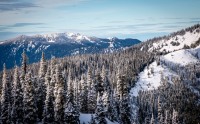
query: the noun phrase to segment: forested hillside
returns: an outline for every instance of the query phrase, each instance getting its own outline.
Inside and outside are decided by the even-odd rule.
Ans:
[[[31,124],[32,123],[56,123],[77,124],[81,123],[98,124],[116,123],[123,124],[135,124],[133,123],[146,124],[198,124],[200,121],[200,94],[200,83],[199,79],[200,75],[199,48],[199,35],[194,35],[197,37],[190,41],[186,39],[189,34],[199,34],[200,25],[198,24],[167,36],[152,39],[134,46],[128,49],[118,52],[103,54],[92,54],[71,56],[57,59],[53,58],[47,61],[44,53],[41,53],[41,59],[39,63],[28,64],[28,57],[25,50],[22,54],[22,63],[20,67],[17,66],[10,70],[6,70],[6,62],[4,65],[4,69],[1,75],[0,89],[1,103],[0,116],[2,124],[19,123]],[[184,60],[193,59],[190,61],[186,61],[182,64],[181,59],[188,55]],[[176,56],[180,56],[180,63],[172,60],[178,60]],[[173,37],[178,37],[179,40],[172,41]],[[178,50],[188,51],[187,53]],[[170,57],[175,57],[171,59]]]

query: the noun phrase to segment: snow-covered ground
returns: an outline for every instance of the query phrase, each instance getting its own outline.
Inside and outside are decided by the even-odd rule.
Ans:
[[[196,63],[200,61],[192,54],[191,53],[189,50],[183,50],[185,49],[177,51],[176,51],[168,54],[162,57],[162,59],[164,59],[166,61],[171,62],[177,64],[184,65],[182,66],[192,63]]]
[[[170,70],[165,66],[158,65],[156,64],[158,63],[154,62],[148,66],[150,67],[148,68],[146,67],[139,75],[139,79],[134,87],[131,89],[130,94],[132,96],[136,96],[134,97],[138,96],[138,92],[141,90],[150,90],[157,89],[160,85],[161,78],[161,74],[162,72],[164,77],[166,76],[170,77],[172,76],[176,76],[175,72],[174,72]]]
[[[80,124],[83,124],[84,121],[85,124],[89,124],[89,123],[91,119],[91,116],[92,114],[87,114],[81,113],[79,118],[80,120]],[[119,124],[116,122],[112,122],[106,118],[107,122],[107,124]],[[95,114],[94,115],[93,113],[93,117],[95,117]]]
[[[195,29],[193,32],[186,32],[183,36],[179,35],[178,35],[174,37],[172,37],[168,40],[161,40],[155,43],[153,43],[153,47],[150,48],[149,51],[153,51],[153,49],[158,49],[158,51],[162,51],[161,52],[165,50],[170,52],[182,49],[185,46],[183,45],[187,45],[190,46],[191,44],[196,42],[200,37],[200,33],[197,33]],[[172,42],[176,42],[177,43],[178,41],[179,45],[178,46],[174,46],[173,47]]]

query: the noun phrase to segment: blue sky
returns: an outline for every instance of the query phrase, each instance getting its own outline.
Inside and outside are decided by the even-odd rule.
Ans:
[[[28,0],[0,0],[0,40],[3,40],[15,37],[22,34],[26,35],[43,34],[51,33],[68,32],[80,33],[85,35],[101,37],[105,38],[109,37],[130,38],[137,38],[141,40],[145,40],[152,37],[157,36],[165,35],[178,30],[186,27],[191,26],[200,22],[200,6],[200,0]]]

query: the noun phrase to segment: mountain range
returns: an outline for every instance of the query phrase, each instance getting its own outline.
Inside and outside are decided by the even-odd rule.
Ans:
[[[104,38],[90,37],[82,35],[78,33],[54,33],[52,34],[38,35],[30,36],[22,35],[12,39],[0,42],[0,66],[1,64],[0,69],[1,71],[3,67],[2,68],[3,63],[6,63],[7,68],[12,68],[15,64],[20,65],[21,61],[21,55],[24,49],[29,58],[29,63],[33,63],[39,61],[41,57],[41,53],[44,52],[47,60],[53,57],[59,58],[57,57],[61,57],[80,54],[97,53],[108,53],[123,49],[139,43],[142,42],[136,39],[119,39],[115,37],[111,38]]]

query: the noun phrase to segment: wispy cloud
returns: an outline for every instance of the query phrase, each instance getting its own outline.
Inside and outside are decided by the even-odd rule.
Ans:
[[[32,26],[42,26],[46,24],[42,23],[14,23],[16,24],[8,25],[3,25],[5,26],[1,25],[0,26],[0,31],[7,31],[5,30],[15,28],[19,27]]]
[[[16,23],[13,25],[8,26],[11,27],[20,27],[29,26],[40,25],[44,25],[44,23]]]
[[[33,3],[26,3],[16,2],[13,2],[9,3],[0,3],[0,9],[1,13],[3,11],[13,11],[20,10],[26,8],[28,8],[39,7],[39,6]]]

